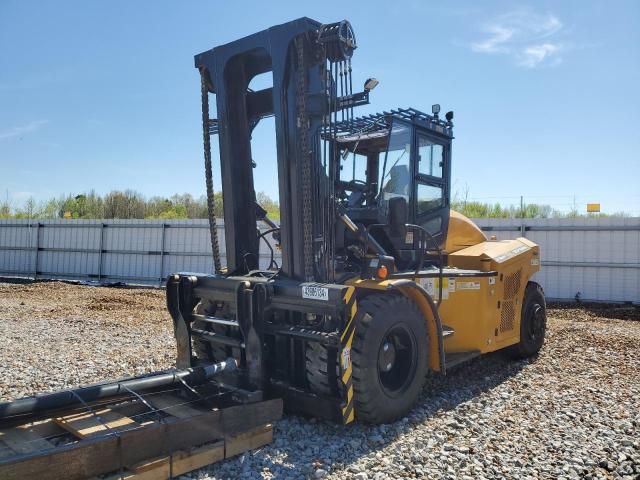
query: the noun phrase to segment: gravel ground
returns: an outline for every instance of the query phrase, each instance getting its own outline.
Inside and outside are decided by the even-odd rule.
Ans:
[[[479,358],[443,377],[430,377],[419,404],[410,415],[394,424],[380,426],[354,425],[346,427],[287,414],[275,427],[273,444],[215,465],[184,478],[354,478],[360,480],[406,477],[451,478],[640,478],[640,313],[632,308],[587,306],[579,308],[552,308],[549,312],[548,339],[539,358],[514,363],[498,353]],[[170,319],[164,308],[164,292],[156,290],[100,288],[54,283],[26,285],[0,284],[0,399],[6,400],[46,390],[53,390],[172,366],[174,349]]]
[[[114,378],[168,368],[174,366],[175,351],[171,319],[165,307],[164,291],[147,289],[100,288],[53,282],[24,285],[0,283],[0,370],[2,374],[0,381],[0,399],[8,400],[44,391],[57,390]]]

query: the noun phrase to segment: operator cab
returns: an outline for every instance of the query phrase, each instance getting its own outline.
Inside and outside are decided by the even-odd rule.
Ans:
[[[335,136],[335,158],[339,165],[337,170],[336,194],[351,220],[370,227],[372,235],[386,250],[395,252],[405,267],[411,267],[415,259],[412,237],[397,225],[414,224],[425,229],[433,238],[434,248],[444,246],[449,219],[452,125],[449,119],[444,123],[436,115],[432,116],[413,109],[409,109],[353,120],[355,124],[343,134]]]

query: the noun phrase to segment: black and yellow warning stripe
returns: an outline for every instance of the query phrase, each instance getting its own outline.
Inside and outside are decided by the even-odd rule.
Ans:
[[[353,399],[352,365],[351,358],[351,349],[355,332],[356,318],[358,311],[355,291],[355,287],[349,286],[343,296],[348,317],[345,327],[341,335],[340,342],[339,362],[340,366],[340,377],[343,389],[343,402],[342,406],[343,424],[351,423],[355,418]]]

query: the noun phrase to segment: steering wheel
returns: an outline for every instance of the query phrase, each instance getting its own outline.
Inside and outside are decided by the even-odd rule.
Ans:
[[[366,197],[364,192],[360,190],[354,190],[347,196],[347,206],[351,207],[355,207],[361,205],[364,201]],[[362,185],[368,187],[367,182],[360,180],[354,179],[347,183],[353,186],[358,185]]]
[[[351,185],[364,185],[365,187],[368,186],[367,182],[362,180],[356,179],[354,179],[348,182],[347,183]]]

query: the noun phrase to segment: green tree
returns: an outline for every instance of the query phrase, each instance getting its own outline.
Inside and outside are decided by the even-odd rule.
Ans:
[[[171,207],[171,208],[161,212],[158,218],[163,219],[184,219],[188,218],[187,213],[187,208],[183,205],[178,204]]]
[[[7,198],[0,203],[0,219],[5,219],[12,218],[12,212],[11,205],[8,199],[9,198]]]
[[[33,196],[30,196],[25,202],[23,206],[14,213],[14,218],[21,219],[32,219],[39,218],[40,214],[35,200]]]
[[[125,190],[124,192],[120,191],[113,191],[106,195],[104,202],[104,218],[137,219],[145,218],[145,202],[143,196],[139,193],[132,190]]]
[[[263,209],[267,211],[267,216],[272,220],[279,220],[280,216],[280,212],[279,205],[276,201],[272,200],[265,192],[258,192],[256,195],[256,201]]]

